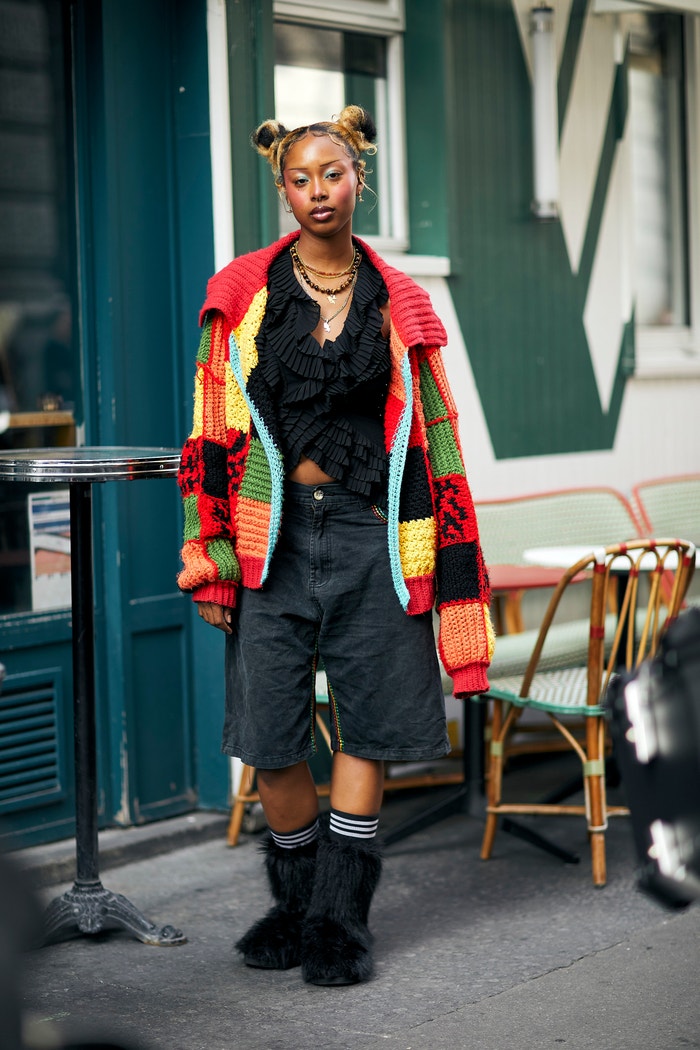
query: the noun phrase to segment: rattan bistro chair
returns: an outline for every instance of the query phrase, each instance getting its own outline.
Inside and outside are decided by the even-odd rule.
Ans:
[[[580,815],[586,818],[591,849],[593,881],[599,887],[606,882],[605,837],[608,816],[627,814],[623,807],[607,807],[605,770],[606,734],[603,699],[611,677],[623,669],[632,669],[655,652],[662,629],[677,616],[695,567],[695,548],[689,541],[640,539],[591,552],[566,570],[549,603],[524,675],[494,678],[484,699],[493,703],[491,738],[488,760],[486,823],[481,852],[482,859],[490,858],[499,817],[506,814],[557,815]],[[502,796],[505,741],[513,723],[523,707],[543,711],[582,762],[585,802],[578,804],[504,802]],[[541,666],[541,655],[546,646],[547,634],[553,629],[562,598],[574,577],[583,570],[592,573],[587,659],[579,666],[544,671]],[[612,623],[606,612],[610,589],[618,590],[618,612]],[[585,715],[585,731],[581,739],[566,725],[570,719],[580,720]],[[661,578],[672,576],[672,591],[666,603],[662,595]]]
[[[668,476],[639,482],[632,490],[632,498],[636,512],[646,535],[672,535],[681,536],[700,546],[700,473]],[[693,588],[686,598],[687,604],[700,605],[700,595],[699,578],[695,579]]]

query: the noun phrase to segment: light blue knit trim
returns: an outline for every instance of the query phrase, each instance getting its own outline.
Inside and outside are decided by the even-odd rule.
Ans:
[[[261,415],[249,396],[242,371],[239,349],[232,331],[229,338],[229,351],[231,366],[253,420],[267,459],[271,477],[271,504],[266,557],[261,577],[261,584],[267,577],[281,522],[284,474],[281,453],[275,444]]]
[[[406,585],[402,570],[399,545],[399,513],[401,484],[403,476],[409,440],[413,405],[413,385],[409,359],[406,353],[401,364],[401,372],[406,398],[406,402],[399,421],[389,455],[388,486],[388,542],[392,580],[401,605],[406,610],[410,600],[410,593]]]

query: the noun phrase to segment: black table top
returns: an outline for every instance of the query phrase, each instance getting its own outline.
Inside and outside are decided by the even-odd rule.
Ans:
[[[107,446],[103,447],[86,446],[82,447],[59,447],[0,451],[0,479],[30,482],[103,482],[111,480],[133,480],[141,478],[176,477],[180,462],[180,450],[172,448],[148,448]]]

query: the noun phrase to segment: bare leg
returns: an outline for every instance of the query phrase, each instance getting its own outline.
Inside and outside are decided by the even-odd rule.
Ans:
[[[343,812],[366,816],[376,815],[380,810],[383,796],[384,770],[384,762],[365,759],[339,752],[334,752],[331,785],[331,803],[332,807]]]
[[[315,785],[306,761],[281,769],[257,770],[257,785],[266,819],[269,826],[278,833],[286,833],[295,831],[308,825],[316,818],[318,811],[318,800]]]

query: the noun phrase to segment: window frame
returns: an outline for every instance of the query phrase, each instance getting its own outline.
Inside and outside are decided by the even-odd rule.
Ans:
[[[635,377],[642,378],[700,376],[700,242],[700,98],[700,17],[684,16],[683,24],[685,54],[686,160],[687,208],[688,324],[673,326],[635,326]]]
[[[383,179],[377,189],[379,199],[386,203],[386,211],[380,213],[380,233],[366,236],[367,242],[379,252],[407,252],[409,248],[409,235],[405,114],[403,32],[405,28],[404,0],[345,0],[341,9],[328,9],[325,0],[273,0],[273,21],[366,33],[385,38],[387,47],[387,74],[386,79],[387,125],[382,114],[373,114],[377,123],[377,138],[383,153],[389,158]]]

